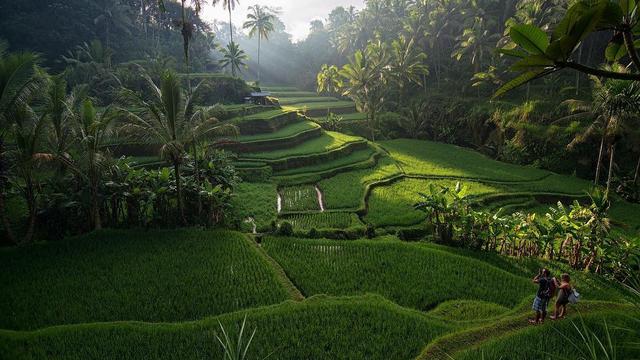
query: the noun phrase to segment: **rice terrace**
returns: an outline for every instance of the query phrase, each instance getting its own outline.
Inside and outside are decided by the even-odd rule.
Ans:
[[[611,360],[640,358],[640,56],[640,3],[631,0],[67,0],[0,2],[0,359],[531,359]]]

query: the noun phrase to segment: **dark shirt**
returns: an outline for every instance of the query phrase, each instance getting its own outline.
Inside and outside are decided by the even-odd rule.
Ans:
[[[549,293],[548,291],[551,279],[545,277],[541,277],[538,279],[539,287],[539,288],[537,292],[537,296],[541,298],[549,298]]]

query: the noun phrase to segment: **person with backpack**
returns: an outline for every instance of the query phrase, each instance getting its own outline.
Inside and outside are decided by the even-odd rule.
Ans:
[[[559,293],[555,304],[555,308],[554,315],[551,316],[550,319],[555,320],[565,318],[567,310],[567,306],[570,302],[574,304],[578,302],[578,298],[579,296],[572,286],[570,276],[565,273],[561,275],[561,281],[556,285],[559,289]]]
[[[529,323],[534,324],[542,324],[545,320],[549,301],[554,294],[553,293],[555,287],[551,285],[553,281],[550,276],[550,272],[547,268],[542,268],[537,275],[533,278],[533,282],[539,285],[539,287],[534,300],[532,308],[535,313],[535,319],[529,319]]]

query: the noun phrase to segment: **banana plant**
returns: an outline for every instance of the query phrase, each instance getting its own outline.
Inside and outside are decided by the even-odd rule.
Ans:
[[[567,68],[595,76],[616,79],[640,81],[640,59],[636,51],[637,42],[634,37],[640,34],[640,26],[638,22],[638,5],[635,0],[580,0],[571,5],[564,17],[549,36],[539,27],[529,24],[517,24],[510,27],[508,34],[512,44],[498,51],[503,54],[518,59],[511,67],[512,71],[519,72],[519,76],[506,83],[495,92],[493,97],[497,98],[514,89],[531,81]],[[605,52],[606,60],[616,61],[628,54],[637,72],[608,70],[586,66],[573,60],[572,55],[579,47],[583,40],[592,33],[613,30],[615,34]]]

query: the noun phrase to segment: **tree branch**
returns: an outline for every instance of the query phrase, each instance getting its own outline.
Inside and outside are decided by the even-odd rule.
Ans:
[[[640,74],[636,73],[624,73],[604,70],[596,68],[589,67],[581,64],[569,61],[565,62],[558,61],[554,65],[561,67],[565,67],[569,68],[591,75],[607,78],[625,80],[640,81]]]
[[[630,31],[631,30],[626,29],[623,31],[623,35],[625,46],[630,57],[633,63],[636,68],[636,70],[640,70],[640,59],[635,48],[635,47],[632,35]]]

